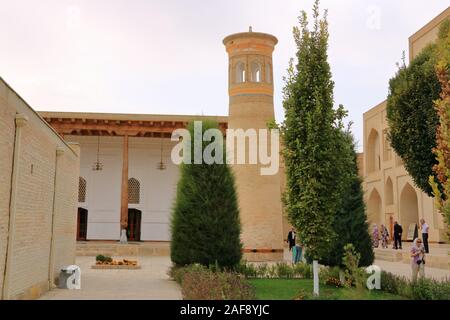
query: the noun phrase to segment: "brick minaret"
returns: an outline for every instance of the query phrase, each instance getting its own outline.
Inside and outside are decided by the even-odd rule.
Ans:
[[[267,122],[274,119],[272,53],[278,41],[274,36],[264,33],[252,32],[251,27],[249,32],[239,33],[228,36],[223,41],[229,57],[229,112],[228,129],[267,129]],[[280,178],[279,174],[262,176],[260,172],[261,164],[234,164],[233,169],[236,180],[242,227],[242,239],[244,246],[245,257],[249,260],[281,260],[283,255],[282,212]]]

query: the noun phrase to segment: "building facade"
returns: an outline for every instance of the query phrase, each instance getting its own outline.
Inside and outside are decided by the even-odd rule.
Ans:
[[[223,40],[229,56],[229,84],[230,106],[228,117],[189,116],[70,113],[66,112],[40,112],[41,116],[67,141],[72,141],[80,144],[81,154],[77,224],[77,240],[120,240],[121,229],[126,230],[129,241],[170,241],[170,217],[179,177],[179,168],[172,163],[170,155],[173,147],[177,142],[171,141],[171,134],[176,129],[185,128],[188,122],[195,120],[210,120],[218,122],[224,134],[226,129],[267,129],[267,123],[274,119],[272,67],[272,53],[277,42],[274,36],[250,31],[229,36]],[[261,176],[259,164],[237,164],[232,166],[235,174],[242,227],[242,239],[246,258],[253,260],[281,260],[283,253],[283,223],[287,224],[283,217],[281,201],[281,173],[270,176]],[[94,169],[100,165],[101,170]]]
[[[419,219],[424,218],[430,226],[429,236],[430,242],[445,242],[445,228],[442,215],[436,209],[432,198],[428,196],[415,186],[413,181],[406,171],[401,159],[391,147],[387,139],[388,125],[386,115],[387,101],[383,102],[363,114],[364,142],[364,157],[363,166],[364,185],[368,217],[370,223],[385,224],[392,231],[394,221],[398,221],[403,227],[403,238],[407,240],[409,227],[414,228],[415,224],[419,225]],[[446,19],[450,18],[450,7],[443,12],[409,38],[409,56],[411,60],[428,44],[436,40],[440,24]]]
[[[79,146],[67,143],[15,92],[0,78],[0,262],[0,299],[25,299],[36,298],[53,286],[62,266],[73,264],[75,260],[76,201],[79,173]]]

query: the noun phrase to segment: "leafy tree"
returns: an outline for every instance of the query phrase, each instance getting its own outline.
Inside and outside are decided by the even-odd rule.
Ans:
[[[291,58],[287,79],[285,77],[284,98],[285,120],[281,127],[285,146],[283,151],[286,167],[287,184],[284,200],[289,219],[298,232],[300,240],[307,249],[309,256],[314,260],[318,260],[329,253],[334,234],[331,222],[335,213],[339,194],[336,185],[336,179],[334,146],[336,113],[333,107],[333,92],[334,84],[331,78],[331,72],[327,59],[328,37],[328,26],[326,14],[323,19],[319,19],[319,2],[316,1],[313,8],[314,27],[309,31],[306,11],[302,11],[299,21],[299,26],[294,27],[293,33],[297,48],[297,63],[295,67]]]
[[[439,123],[436,132],[436,146],[433,150],[437,163],[433,168],[437,181],[432,174],[429,178],[430,186],[432,187],[433,193],[437,207],[442,213],[447,227],[447,235],[450,239],[450,78],[449,74],[450,68],[450,41],[450,19],[441,29],[442,33],[447,32],[447,37],[441,37],[441,39],[447,39],[438,43],[438,53],[439,61],[436,67],[436,73],[441,85],[441,89],[440,99],[436,100],[435,104],[435,108],[439,117]],[[442,187],[442,193],[439,187],[438,182]]]
[[[405,167],[417,186],[430,196],[432,195],[432,189],[428,181],[430,175],[435,175],[432,170],[437,161],[431,149],[436,148],[435,129],[438,124],[439,118],[434,109],[434,101],[439,98],[440,86],[435,70],[437,62],[437,44],[430,44],[419,55],[414,58],[408,66],[403,65],[389,83],[389,91],[387,103],[387,116],[389,127],[389,132],[388,136],[391,144],[396,153],[403,159]],[[448,22],[442,24],[438,41],[448,41],[449,35],[445,30],[448,26]],[[450,60],[448,54],[445,58],[447,64]],[[450,45],[446,49],[450,52]],[[439,189],[443,188],[439,185]]]
[[[194,164],[195,152],[194,143],[186,140],[185,150],[191,153],[192,164],[181,164],[181,177],[178,183],[176,200],[172,214],[171,227],[172,238],[171,243],[171,259],[177,265],[185,265],[197,263],[207,266],[217,265],[222,268],[232,268],[240,262],[242,255],[242,245],[240,241],[240,222],[234,178],[230,168],[225,162],[225,151],[222,141],[217,141],[210,142],[217,144],[217,148],[222,150],[223,164],[207,164],[202,156],[201,164]],[[209,122],[202,122],[202,134],[209,129],[218,129],[217,123]],[[191,137],[194,137],[194,126],[192,122],[188,127]],[[202,155],[209,143],[203,142],[201,150]]]

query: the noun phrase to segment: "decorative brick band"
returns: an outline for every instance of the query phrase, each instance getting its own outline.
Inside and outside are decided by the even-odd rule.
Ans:
[[[282,249],[269,249],[271,248],[252,249],[244,248],[243,251],[245,253],[269,253],[284,252],[284,250]]]

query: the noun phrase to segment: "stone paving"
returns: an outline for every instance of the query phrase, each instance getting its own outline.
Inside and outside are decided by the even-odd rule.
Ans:
[[[401,261],[394,262],[377,259],[374,262],[374,264],[379,266],[382,270],[390,272],[397,275],[404,276],[408,278],[412,277],[411,265],[408,263],[404,263]],[[450,269],[431,268],[426,266],[425,269],[425,277],[439,280],[447,278],[450,279]],[[284,249],[284,258],[286,262],[292,262],[292,253],[288,249]]]
[[[54,289],[42,296],[41,300],[177,300],[182,298],[180,289],[177,283],[171,280],[167,274],[167,271],[171,264],[170,257],[154,257],[150,256],[135,258],[137,257],[113,257],[120,258],[138,259],[141,269],[135,270],[104,270],[90,269],[95,262],[95,256],[76,257],[76,264],[80,266],[82,275],[81,280],[81,290]]]
[[[412,277],[411,265],[405,263],[399,262],[395,262],[380,260],[375,260],[374,264],[379,266],[382,270],[390,272],[397,275],[404,276],[408,278]],[[450,270],[444,269],[433,268],[425,266],[425,277],[439,280],[447,278],[450,279]]]

